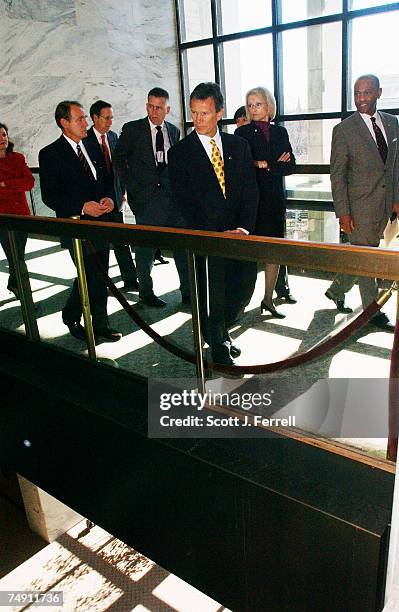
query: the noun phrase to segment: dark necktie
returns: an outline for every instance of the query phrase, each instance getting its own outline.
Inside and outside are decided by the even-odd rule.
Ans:
[[[381,129],[376,123],[376,117],[371,117],[372,124],[374,132],[376,139],[377,146],[381,157],[385,165],[386,161],[388,152],[388,147]]]
[[[164,137],[162,131],[162,127],[159,125],[155,127],[157,131],[156,136],[156,158],[158,170],[161,173],[166,166],[165,158],[164,143]]]
[[[80,161],[86,174],[93,180],[94,180],[94,176],[92,171],[86,158],[83,153],[79,144],[77,144],[77,154]]]
[[[101,145],[105,163],[106,170],[108,175],[112,175],[112,164],[108,148],[106,142],[105,138],[105,134],[101,134]]]

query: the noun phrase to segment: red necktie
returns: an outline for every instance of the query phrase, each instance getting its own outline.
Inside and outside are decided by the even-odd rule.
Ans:
[[[101,145],[104,158],[105,162],[106,169],[108,174],[112,174],[112,165],[108,148],[106,142],[105,138],[105,134],[102,134],[101,137],[102,144]]]
[[[377,146],[381,157],[385,165],[387,159],[388,147],[381,129],[376,123],[376,117],[371,117],[372,124],[374,132],[376,139]]]

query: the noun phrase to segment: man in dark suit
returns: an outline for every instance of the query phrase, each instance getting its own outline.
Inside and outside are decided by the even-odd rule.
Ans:
[[[354,85],[354,99],[357,111],[334,127],[332,139],[330,171],[333,201],[336,215],[339,219],[340,227],[347,235],[351,244],[377,247],[392,212],[399,213],[399,129],[397,117],[377,110],[377,102],[382,92],[378,78],[373,74],[359,76]],[[345,303],[345,294],[356,283],[357,277],[342,274],[338,274],[324,295],[336,304],[338,311],[345,313],[353,311]],[[376,280],[368,277],[359,277],[359,288],[364,309],[377,297],[378,291]],[[379,313],[369,322],[375,326],[386,331],[394,332],[394,327],[384,313]]]
[[[214,83],[200,83],[191,94],[189,102],[195,130],[169,150],[169,169],[172,195],[177,214],[184,218],[184,227],[193,229],[226,232],[246,235],[254,230],[258,203],[258,191],[253,161],[248,144],[245,140],[218,130],[218,122],[224,114],[224,100],[219,86]],[[233,323],[243,306],[241,288],[245,283],[244,270],[248,270],[248,262],[239,262],[210,256],[207,261],[202,262],[200,274],[200,297],[201,319],[204,338],[210,346],[213,359],[219,363],[232,364],[241,350],[232,344],[227,327]],[[256,265],[249,261],[250,267]]]
[[[118,178],[114,175],[112,159],[114,150],[118,139],[117,134],[111,130],[113,119],[113,110],[111,104],[102,100],[97,100],[90,108],[90,114],[93,124],[87,132],[87,136],[83,141],[93,143],[97,148],[99,156],[103,159],[103,169],[111,178],[114,186],[113,197],[114,204],[113,217],[114,222],[124,223],[123,213],[124,205],[126,201],[126,196],[122,192]],[[129,245],[115,245],[114,250],[124,284],[123,289],[126,291],[138,291],[138,286],[137,275],[131,252]]]
[[[61,137],[41,150],[39,154],[40,177],[42,200],[50,208],[55,211],[57,217],[79,216],[85,220],[107,221],[112,220],[113,201],[111,197],[114,185],[104,176],[101,161],[97,156],[97,149],[88,143],[83,144],[82,140],[87,134],[87,117],[80,103],[76,101],[63,101],[58,104],[55,113],[55,121],[62,131]],[[84,244],[84,257],[94,332],[96,341],[102,338],[108,341],[118,341],[122,335],[109,326],[107,311],[107,291],[105,283],[97,268],[94,254]],[[81,322],[82,309],[77,280],[75,279],[72,290],[62,312],[63,321],[73,336],[81,340],[86,338]],[[104,269],[108,270],[109,249],[107,241],[96,241],[95,246],[97,254]],[[71,241],[62,241],[74,259]]]
[[[241,106],[236,110],[234,114],[233,119],[236,124],[237,128],[240,127],[249,123],[249,119],[247,117],[246,108],[245,106]]]
[[[123,127],[114,152],[114,165],[121,182],[122,188],[127,190],[128,201],[138,224],[162,226],[174,225],[173,211],[170,205],[170,193],[167,160],[167,152],[180,138],[180,129],[164,119],[170,110],[168,91],[157,87],[148,92],[147,117],[126,123]],[[165,302],[154,294],[151,273],[156,248],[136,247],[136,261],[140,300],[147,305],[157,307],[165,307]],[[188,281],[183,273],[180,280],[183,299],[189,296]]]

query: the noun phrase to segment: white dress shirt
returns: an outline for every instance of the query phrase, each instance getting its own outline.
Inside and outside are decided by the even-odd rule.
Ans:
[[[359,113],[363,120],[365,121],[366,125],[370,132],[372,136],[374,141],[376,142],[376,138],[371,119],[371,117],[375,117],[376,121],[376,125],[380,128],[387,144],[388,144],[387,138],[384,126],[378,111],[377,110],[375,114],[371,116],[365,113]]]
[[[77,145],[79,144],[83,154],[85,157],[94,176],[95,180],[97,180],[96,170],[86,150],[82,141],[78,143],[77,143],[68,137],[64,134],[63,135],[63,136],[73,149],[76,155],[78,156],[77,149]]]
[[[214,140],[220,152],[222,159],[224,159],[223,154],[223,148],[221,136],[219,129],[216,133],[212,138],[206,135],[202,135],[197,133],[197,135],[207,154],[211,162],[212,160],[212,146],[210,143],[211,139]]]
[[[164,140],[164,147],[165,157],[164,162],[167,163],[167,153],[171,146],[167,129],[164,122],[160,125]],[[152,121],[148,118],[149,123],[151,131],[152,144],[154,155],[156,161],[156,134],[158,133],[157,126],[151,122]]]

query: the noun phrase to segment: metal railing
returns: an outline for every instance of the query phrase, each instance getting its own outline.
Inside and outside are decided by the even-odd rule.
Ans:
[[[205,365],[198,297],[199,293],[196,272],[196,258],[210,256],[268,263],[278,263],[310,270],[322,270],[335,273],[340,272],[352,275],[383,278],[399,282],[399,259],[396,251],[369,247],[296,241],[287,239],[268,238],[162,227],[157,227],[88,221],[7,215],[0,215],[0,229],[8,232],[11,244],[15,242],[15,231],[43,236],[68,238],[73,240],[76,253],[81,247],[81,241],[106,240],[113,244],[130,244],[136,247],[156,247],[172,251],[180,250],[186,253],[190,275],[190,293],[198,390],[203,393],[205,387]],[[21,265],[15,248],[12,257],[17,273],[17,283],[21,301],[21,309],[27,337],[33,340],[40,340],[27,268]],[[86,333],[89,357],[96,360],[92,326],[86,324]],[[88,304],[87,313],[90,319],[90,305],[84,282],[80,282],[82,302]],[[84,261],[76,257],[79,278],[84,278]],[[399,303],[396,318],[399,319]]]
[[[172,228],[124,224],[49,218],[45,217],[28,217],[8,215],[0,215],[0,228],[8,231],[12,240],[13,232],[18,231],[45,236],[58,236],[81,240],[106,240],[114,244],[130,244],[136,246],[185,251],[188,259],[188,264],[191,270],[197,256],[213,256],[269,263],[278,263],[311,270],[323,270],[329,272],[341,272],[352,275],[385,278],[399,281],[399,259],[396,251],[357,246],[296,241],[287,239],[267,238],[256,236],[237,236],[226,233],[176,229]],[[193,274],[191,284],[191,297],[193,305],[197,303],[198,288],[196,278]],[[21,270],[20,277],[22,299],[25,294],[29,281]],[[27,329],[37,329],[34,320],[34,316],[31,311],[26,321]],[[193,311],[193,322],[198,321],[198,313]],[[196,335],[200,337],[200,330],[196,329]],[[18,257],[14,263],[18,267]],[[34,331],[36,338],[39,332]]]

